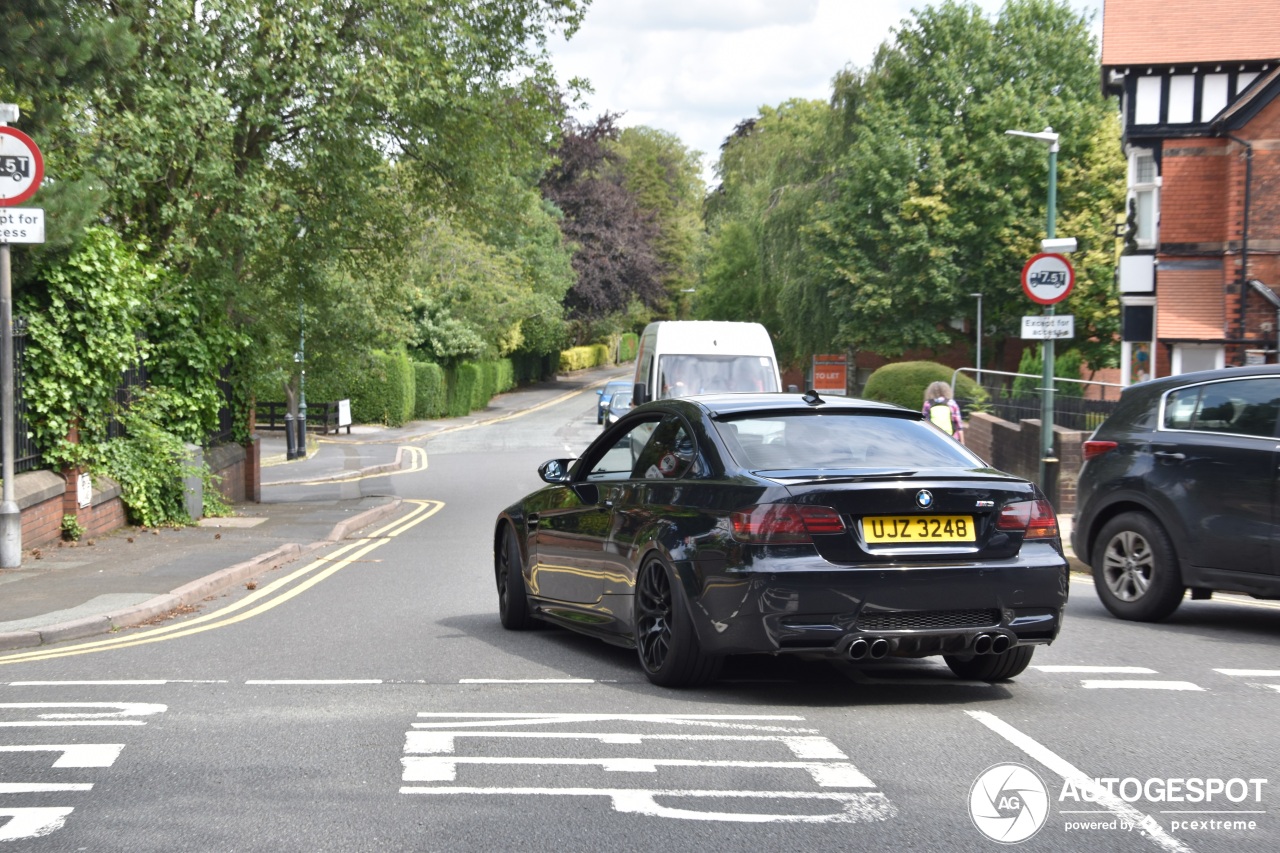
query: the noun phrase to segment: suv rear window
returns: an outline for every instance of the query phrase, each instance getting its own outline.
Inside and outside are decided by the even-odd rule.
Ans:
[[[1271,438],[1275,435],[1277,420],[1280,415],[1280,377],[1260,377],[1186,387],[1169,392],[1164,400],[1163,428],[1177,430],[1236,434]]]
[[[905,418],[859,414],[775,414],[733,418],[717,422],[716,427],[737,463],[750,470],[875,468],[982,467],[981,463],[953,439],[924,422]]]

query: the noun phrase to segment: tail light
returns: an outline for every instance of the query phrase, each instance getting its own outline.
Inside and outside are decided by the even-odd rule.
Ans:
[[[1083,459],[1086,461],[1102,456],[1118,447],[1118,443],[1113,441],[1088,440],[1083,443]]]
[[[1012,503],[1003,507],[995,525],[998,530],[1009,532],[1023,532],[1025,540],[1055,538],[1060,536],[1055,512],[1047,499]]]
[[[829,507],[787,504],[763,504],[744,508],[731,513],[731,525],[734,538],[740,541],[755,544],[811,544],[813,535],[836,534],[845,532],[845,526],[839,514]]]

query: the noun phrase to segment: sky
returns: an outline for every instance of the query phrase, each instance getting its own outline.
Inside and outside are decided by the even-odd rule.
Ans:
[[[577,118],[587,122],[605,112],[622,113],[621,126],[645,125],[676,134],[688,148],[703,152],[704,178],[711,186],[720,145],[738,123],[757,114],[762,105],[775,106],[791,98],[828,99],[832,77],[845,66],[869,67],[877,47],[892,36],[892,30],[916,8],[928,5],[927,0],[592,0],[581,28],[570,41],[554,38],[549,45],[560,82],[576,77],[588,78],[594,90]],[[1100,35],[1102,0],[1070,0],[1072,7],[1095,16],[1095,31]],[[1003,5],[1003,0],[975,0],[991,16]]]

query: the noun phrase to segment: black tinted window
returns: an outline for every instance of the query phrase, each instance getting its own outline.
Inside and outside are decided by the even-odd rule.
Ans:
[[[733,419],[716,425],[735,461],[751,470],[956,467],[981,467],[981,463],[953,439],[924,422],[895,417],[835,413],[829,414],[783,414]]]
[[[1280,415],[1280,377],[1260,377],[1188,387],[1170,392],[1165,398],[1163,424],[1166,429],[1217,432],[1264,437],[1275,436],[1277,419]]]

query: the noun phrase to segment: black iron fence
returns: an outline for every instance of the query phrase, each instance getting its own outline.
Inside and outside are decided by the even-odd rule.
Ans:
[[[982,401],[958,397],[957,401],[965,413],[976,410],[984,411],[1003,420],[1015,423],[1025,419],[1041,420],[1043,412],[1042,376],[983,370],[980,376],[975,368],[960,368],[952,376],[953,389],[958,375],[964,373],[975,379],[987,393],[989,399]],[[1056,379],[1053,400],[1053,422],[1057,427],[1088,432],[1094,429],[1113,412],[1118,404],[1122,386],[1112,383],[1083,380]]]
[[[14,372],[14,402],[15,474],[36,470],[42,466],[42,452],[30,436],[27,405],[23,391],[27,326],[24,318],[15,316],[13,330]],[[233,439],[234,416],[232,389],[228,377],[228,371],[224,371],[218,385],[224,394],[217,430],[205,438],[208,445],[229,442]],[[115,393],[115,402],[121,407],[127,407],[150,382],[146,366],[141,363],[124,372]],[[108,423],[108,436],[113,438],[123,436],[124,426],[113,416]]]

